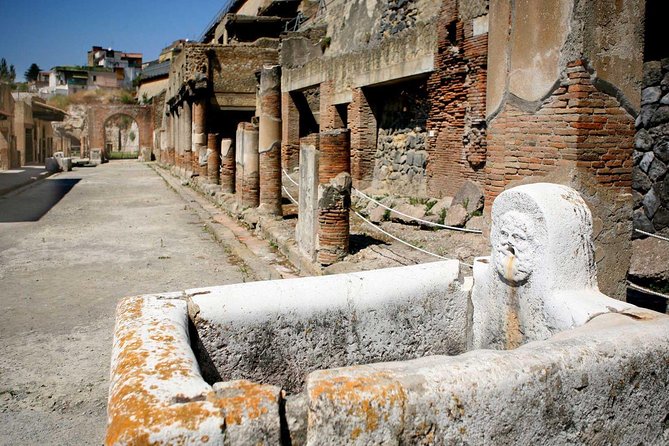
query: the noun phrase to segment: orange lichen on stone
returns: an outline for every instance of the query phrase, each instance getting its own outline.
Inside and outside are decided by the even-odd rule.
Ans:
[[[123,299],[118,306],[114,348],[115,354],[112,364],[112,380],[108,405],[108,428],[105,441],[106,445],[127,444],[139,445],[162,444],[162,440],[153,440],[152,436],[168,428],[173,434],[168,443],[175,444],[192,443],[191,434],[196,434],[198,438],[203,438],[198,429],[204,421],[219,420],[218,432],[223,433],[224,425],[220,407],[208,401],[189,401],[185,403],[175,403],[158,393],[167,386],[156,386],[155,380],[168,382],[176,376],[198,380],[202,380],[193,364],[194,359],[178,352],[176,337],[164,334],[184,330],[175,323],[146,317],[144,309],[147,300],[137,297]],[[202,392],[212,389],[202,381]],[[145,338],[151,339],[154,343],[147,345]],[[174,304],[165,301],[174,309]]]
[[[407,397],[402,385],[388,372],[374,372],[363,376],[335,376],[331,378],[320,378],[308,389],[310,401],[326,400],[338,402],[337,406],[346,408],[352,424],[357,420],[364,421],[364,431],[369,433],[380,428],[382,423],[388,422],[393,410],[397,411],[401,415],[404,411],[404,407]],[[353,426],[351,433],[351,439],[356,440],[361,434],[363,429],[359,426]]]
[[[263,415],[268,413],[268,406],[276,406],[278,410],[278,393],[280,389],[265,385],[255,383],[245,380],[232,381],[234,382],[225,383],[227,386],[224,391],[220,391],[210,396],[211,401],[215,402],[217,406],[225,408],[225,420],[227,425],[241,424],[243,420],[251,420],[256,419]]]

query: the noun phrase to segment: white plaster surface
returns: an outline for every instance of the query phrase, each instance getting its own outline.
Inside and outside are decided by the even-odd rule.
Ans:
[[[472,296],[474,311],[474,346],[478,348],[514,348],[524,342],[546,338],[555,333],[581,325],[594,314],[627,309],[630,305],[608,298],[598,291],[592,239],[592,218],[588,207],[577,192],[565,186],[547,183],[538,183],[512,188],[499,195],[493,204],[490,240],[492,247],[491,257],[476,259],[474,266],[475,287]]]
[[[296,227],[296,240],[301,251],[313,261],[316,261],[316,246],[318,199],[318,184],[319,152],[314,145],[305,144],[301,144],[300,149],[300,167],[298,215],[298,221]]]
[[[608,314],[597,317],[584,326],[560,334],[546,341],[533,342],[511,351],[478,350],[454,357],[434,356],[415,360],[318,371],[311,374],[307,381],[308,432],[306,445],[369,444],[481,444],[508,445],[531,444],[554,445],[577,444],[667,444],[669,437],[666,420],[669,409],[667,390],[669,383],[669,317],[656,313],[638,309],[626,314]]]

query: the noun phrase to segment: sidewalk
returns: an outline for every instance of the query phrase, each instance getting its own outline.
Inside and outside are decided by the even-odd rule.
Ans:
[[[50,174],[44,166],[22,166],[21,168],[4,171],[0,171],[0,196],[4,195],[14,190],[31,183],[47,178]]]

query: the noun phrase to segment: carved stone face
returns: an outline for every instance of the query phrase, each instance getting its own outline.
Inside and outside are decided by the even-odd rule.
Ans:
[[[493,263],[499,275],[508,282],[515,285],[525,282],[533,272],[537,249],[537,243],[533,236],[535,229],[533,220],[526,214],[514,211],[509,211],[501,216],[498,222],[493,228],[491,235]]]

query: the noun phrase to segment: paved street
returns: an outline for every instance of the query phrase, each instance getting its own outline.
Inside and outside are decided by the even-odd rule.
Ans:
[[[0,445],[32,444],[101,444],[104,433],[107,388],[115,304],[122,296],[252,280],[248,268],[230,255],[230,250],[215,241],[186,203],[150,168],[135,161],[119,161],[55,175],[28,188],[0,198],[0,371]]]

